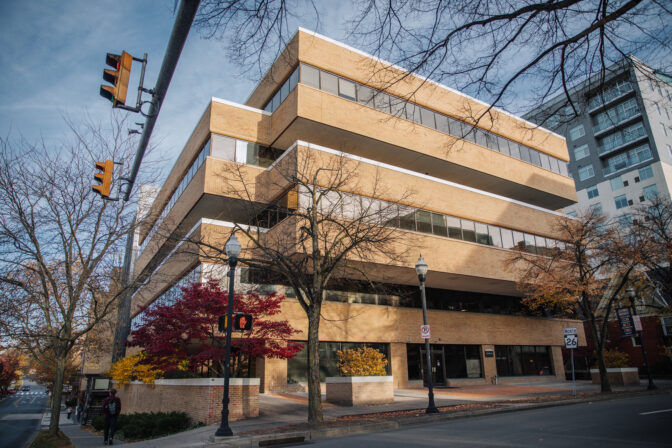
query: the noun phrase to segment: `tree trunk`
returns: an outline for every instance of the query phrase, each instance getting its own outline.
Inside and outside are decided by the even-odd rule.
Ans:
[[[56,369],[54,382],[52,384],[51,417],[49,427],[49,435],[55,435],[59,429],[59,424],[61,404],[62,393],[64,378],[66,361],[65,356],[57,356],[56,363]]]
[[[318,424],[323,422],[323,415],[321,397],[319,360],[319,334],[320,312],[320,307],[313,305],[310,309],[308,315],[308,367],[308,399],[309,403],[308,412],[308,422],[311,424]]]
[[[607,374],[606,367],[604,361],[604,342],[602,338],[598,336],[595,317],[593,313],[589,313],[590,325],[590,331],[594,342],[594,346],[598,359],[598,366],[600,374],[601,388],[601,392],[611,392],[612,390]]]

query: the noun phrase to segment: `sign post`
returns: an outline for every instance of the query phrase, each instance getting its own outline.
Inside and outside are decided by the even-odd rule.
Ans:
[[[424,339],[430,339],[430,326],[428,325],[421,325],[421,338]]]
[[[564,334],[565,348],[570,350],[571,367],[572,375],[572,388],[573,396],[576,397],[575,375],[574,362],[574,349],[578,347],[578,333],[577,328],[573,327],[568,328],[564,328]]]

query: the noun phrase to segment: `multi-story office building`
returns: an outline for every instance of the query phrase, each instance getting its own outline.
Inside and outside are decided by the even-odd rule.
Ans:
[[[390,283],[389,294],[368,289],[365,283],[336,282],[325,298],[320,329],[322,372],[336,375],[335,350],[368,343],[386,353],[396,387],[423,380],[420,297],[414,267],[421,251],[430,268],[427,278],[432,363],[435,385],[456,381],[492,382],[493,378],[565,378],[561,350],[564,326],[579,327],[578,322],[527,315],[515,286],[516,272],[508,261],[513,249],[522,247],[541,256],[555,247],[554,224],[561,215],[556,210],[576,202],[574,183],[565,170],[568,157],[565,139],[497,109],[475,126],[469,117],[484,111],[487,105],[448,88],[391,66],[382,72],[383,63],[355,49],[308,31],[299,30],[244,105],[212,98],[153,203],[150,214],[157,219],[141,232],[139,253],[133,275],[146,283],[133,297],[132,316],[137,325],[140,306],[173,298],[181,285],[226,272],[197,250],[182,250],[176,239],[185,238],[225,242],[235,223],[248,224],[239,192],[244,189],[260,206],[277,203],[287,191],[264,189],[281,163],[295,156],[338,157],[359,161],[357,174],[363,179],[375,173],[387,186],[382,200],[399,200],[400,217],[391,221],[408,246],[394,261],[369,260],[360,266],[372,278]],[[263,390],[284,390],[289,383],[300,383],[306,379],[306,357],[301,353],[292,360],[254,359],[250,371],[261,378]],[[307,318],[290,288],[274,284],[262,286],[287,294],[281,317],[300,330],[295,340],[307,339]],[[284,202],[286,211],[267,221],[267,233],[278,232],[291,214],[290,200]],[[401,82],[387,85],[371,73],[406,74]],[[253,286],[249,268],[238,268],[237,287]],[[362,181],[362,191],[348,191],[349,195],[370,195]],[[239,181],[225,178],[233,172],[240,176]],[[411,196],[396,194],[403,190],[414,190]],[[238,234],[244,248],[250,242]]]
[[[609,68],[603,84],[600,79],[592,78],[571,89],[570,93],[577,115],[562,94],[526,115],[526,118],[566,137],[570,156],[569,170],[576,183],[578,203],[565,207],[564,211],[572,215],[588,209],[600,211],[619,220],[624,227],[631,222],[633,208],[659,194],[669,195],[672,178],[672,87],[669,83],[670,78],[653,70],[634,57],[628,57]]]

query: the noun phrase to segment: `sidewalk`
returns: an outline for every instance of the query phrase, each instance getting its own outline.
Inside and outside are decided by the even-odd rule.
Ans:
[[[424,415],[427,404],[427,389],[395,389],[395,403],[371,406],[340,407],[323,401],[325,428],[311,429],[306,425],[307,405],[307,394],[260,394],[260,417],[231,422],[230,427],[237,436],[232,440],[219,440],[215,443],[212,437],[219,425],[215,424],[157,439],[125,444],[128,448],[158,448],[236,446],[259,446],[259,441],[278,439],[294,436],[313,438],[344,435],[355,432],[369,432],[394,429],[402,425],[426,423],[450,418],[496,412],[505,412],[539,406],[567,404],[591,400],[617,398],[619,392],[646,393],[645,381],[639,386],[613,386],[614,395],[599,395],[599,385],[594,385],[587,381],[577,381],[576,386],[578,398],[572,397],[572,382],[526,383],[439,388],[435,388],[435,400],[437,407],[456,406],[458,407],[442,414]],[[61,415],[61,428],[71,439],[76,448],[100,447],[103,443],[101,436],[91,434]],[[672,381],[659,380],[655,383],[662,389],[672,388]],[[597,394],[582,398],[583,394]],[[121,441],[115,440],[115,444],[122,445]],[[397,415],[384,415],[393,412]]]

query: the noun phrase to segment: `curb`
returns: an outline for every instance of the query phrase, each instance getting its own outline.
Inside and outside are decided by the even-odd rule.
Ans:
[[[667,387],[652,391],[623,392],[614,394],[580,398],[538,403],[501,403],[499,407],[487,409],[460,411],[453,413],[436,414],[402,418],[390,421],[357,425],[357,424],[331,428],[313,429],[280,433],[273,433],[248,436],[219,437],[211,436],[209,441],[203,445],[208,448],[227,447],[254,447],[279,445],[292,443],[296,444],[319,439],[394,430],[407,427],[465,418],[501,414],[514,412],[601,401],[606,401],[653,395],[672,392]]]

